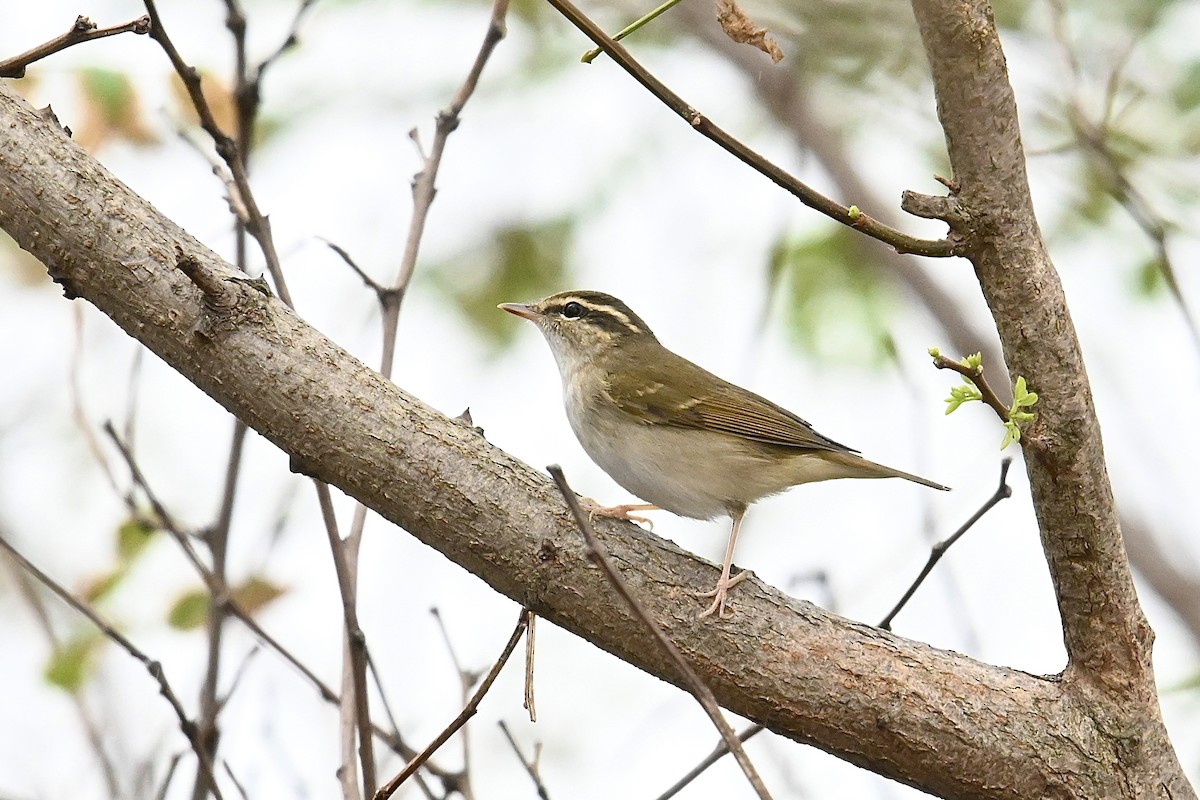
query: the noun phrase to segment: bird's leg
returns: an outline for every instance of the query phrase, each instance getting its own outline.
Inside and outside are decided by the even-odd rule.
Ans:
[[[589,513],[589,519],[599,516],[647,524],[650,529],[654,528],[651,520],[645,517],[630,513],[636,511],[647,511],[660,510],[658,506],[651,504],[628,504],[613,506],[602,506],[590,498],[582,498],[581,503],[581,508]]]
[[[745,508],[733,513],[733,524],[727,547],[720,577],[714,590],[697,594],[701,597],[713,598],[712,604],[697,617],[701,619],[714,614],[719,618],[724,618],[728,592],[734,587],[750,575],[750,571],[744,570],[731,578],[730,574],[736,542],[745,513]]]

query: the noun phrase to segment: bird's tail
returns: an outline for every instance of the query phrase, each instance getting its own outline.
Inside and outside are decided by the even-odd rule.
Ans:
[[[849,473],[847,477],[872,478],[900,478],[938,490],[949,491],[949,487],[925,478],[864,459],[856,454],[845,452],[821,453],[824,459],[838,464],[846,469]]]

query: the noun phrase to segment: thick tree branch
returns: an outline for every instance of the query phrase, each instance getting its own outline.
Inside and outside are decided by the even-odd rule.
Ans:
[[[350,356],[108,174],[55,126],[0,84],[0,226],[44,264],[69,295],[84,297],[197,386],[293,457],[293,463],[343,490],[538,614],[663,680],[674,680],[675,670],[590,562],[557,493],[545,476],[491,446],[473,429],[435,412]],[[697,621],[694,591],[711,583],[715,567],[634,526],[604,521],[598,532],[651,613],[726,708],[883,775],[947,797],[1099,797],[1112,785],[1112,771],[1138,742],[1165,744],[1157,719],[1145,718],[1146,727],[1117,736],[1109,718],[1064,696],[1062,682],[989,665],[837,617],[749,579],[739,590],[743,612],[729,622]],[[230,303],[213,304],[176,266],[178,247],[202,273],[224,284]],[[1176,798],[1189,795],[1180,778],[1168,781]]]
[[[1102,443],[1084,363],[1060,281],[1045,247],[1032,209],[1013,93],[989,6],[980,0],[964,4],[947,0],[913,0],[918,23],[930,57],[938,105],[966,219],[953,222],[963,239],[999,331],[1010,373],[1023,376],[1041,398],[1039,419],[1029,432],[1024,448],[1046,549],[1058,591],[1066,643],[1073,667],[1100,679],[1106,675],[1148,686],[1150,633],[1137,602],[1123,548],[1104,461]]]
[[[953,167],[958,212],[945,219],[963,241],[998,329],[1011,378],[1022,374],[1040,397],[1037,420],[1021,440],[1043,544],[1058,600],[1069,662],[1064,678],[1067,695],[1091,709],[1105,735],[1121,742],[1121,759],[1110,767],[1123,770],[1128,795],[1192,796],[1162,725],[1151,660],[1152,632],[1143,615],[1134,588],[1106,468],[1101,436],[1082,354],[1059,277],[1046,250],[1031,203],[1015,100],[990,6],[983,0],[913,0],[915,15],[931,66],[938,111]]]

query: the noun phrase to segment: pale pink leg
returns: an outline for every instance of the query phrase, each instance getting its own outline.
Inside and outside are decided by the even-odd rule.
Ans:
[[[719,618],[726,617],[725,610],[728,592],[748,576],[750,572],[746,570],[741,571],[738,575],[731,578],[730,574],[735,547],[745,511],[743,510],[734,515],[732,529],[728,542],[721,575],[714,590],[697,594],[701,597],[713,597],[713,603],[697,617],[701,619],[715,613]]]
[[[600,505],[590,498],[583,498],[581,502],[581,508],[589,513],[589,519],[598,516],[643,523],[653,529],[653,522],[645,517],[630,513],[634,511],[647,511],[660,510],[658,506],[650,504],[627,504],[608,507]]]

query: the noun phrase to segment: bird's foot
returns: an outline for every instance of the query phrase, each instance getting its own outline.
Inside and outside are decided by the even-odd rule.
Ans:
[[[648,518],[629,512],[660,510],[658,506],[650,504],[628,504],[613,506],[604,506],[600,505],[590,498],[583,498],[580,504],[582,509],[588,512],[590,520],[598,516],[640,523],[645,524],[648,528],[653,529],[653,522]]]
[[[749,570],[743,570],[731,577],[722,576],[714,590],[706,592],[699,592],[695,595],[702,598],[713,598],[712,604],[704,611],[698,615],[697,619],[701,619],[715,614],[719,619],[727,618],[726,610],[727,596],[729,591],[753,573]]]

